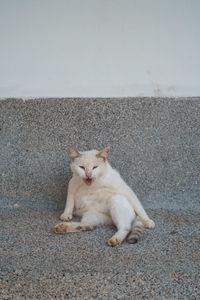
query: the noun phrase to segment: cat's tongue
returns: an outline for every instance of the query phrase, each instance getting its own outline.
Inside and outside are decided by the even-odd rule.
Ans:
[[[85,181],[87,185],[91,185],[92,181],[93,180],[89,178],[88,177]]]

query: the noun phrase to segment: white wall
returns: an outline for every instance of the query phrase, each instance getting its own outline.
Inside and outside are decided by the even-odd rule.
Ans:
[[[200,0],[0,0],[0,97],[46,97],[63,96],[67,97],[86,96],[179,96],[200,96]]]

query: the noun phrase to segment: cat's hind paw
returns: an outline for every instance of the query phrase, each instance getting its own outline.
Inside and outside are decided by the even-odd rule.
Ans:
[[[54,232],[60,234],[68,233],[67,232],[67,228],[68,230],[67,225],[66,223],[59,223],[61,224],[57,224],[54,229]]]
[[[114,247],[118,245],[122,242],[122,240],[116,237],[112,237],[112,238],[108,240],[108,245],[112,247]]]
[[[62,215],[61,213],[60,219],[63,221],[68,221],[72,219],[72,213],[63,213]]]
[[[149,228],[150,229],[155,227],[155,224],[153,220],[149,219],[145,220],[142,220],[142,222],[145,228]]]

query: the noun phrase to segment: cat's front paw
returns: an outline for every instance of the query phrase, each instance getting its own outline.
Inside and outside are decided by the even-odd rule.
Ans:
[[[72,213],[63,213],[62,215],[61,213],[60,219],[63,221],[67,221],[72,219]]]
[[[155,224],[153,220],[149,219],[145,220],[147,219],[143,220],[142,221],[142,222],[145,228],[150,228],[148,229],[153,228],[155,227]]]

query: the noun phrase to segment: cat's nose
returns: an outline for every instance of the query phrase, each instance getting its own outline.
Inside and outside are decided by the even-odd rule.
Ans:
[[[92,176],[92,174],[88,172],[87,172],[86,171],[86,175],[90,180]]]

